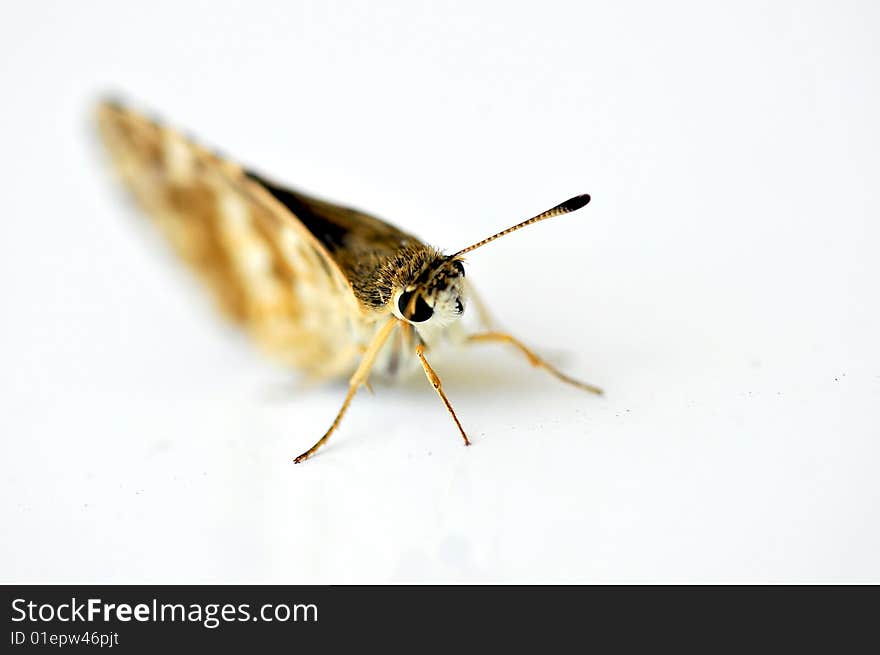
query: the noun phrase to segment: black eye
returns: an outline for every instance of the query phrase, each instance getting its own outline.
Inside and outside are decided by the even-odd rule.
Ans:
[[[462,262],[458,260],[453,260],[452,265],[458,272],[461,277],[465,277],[465,271]]]
[[[399,298],[398,304],[399,313],[412,322],[418,323],[426,321],[432,317],[433,313],[433,309],[425,301],[421,295],[417,295],[412,316],[407,316],[407,309],[412,297],[413,292],[403,292]]]

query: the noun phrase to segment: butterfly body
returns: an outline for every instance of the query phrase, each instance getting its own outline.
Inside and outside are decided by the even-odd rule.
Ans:
[[[425,272],[446,262],[440,252],[392,225],[357,210],[341,207],[275,184],[220,157],[174,131],[122,106],[106,103],[99,108],[99,128],[122,180],[183,258],[207,284],[224,314],[243,327],[263,350],[311,376],[321,378],[349,376],[380,325],[394,315],[403,318],[395,302]],[[397,377],[415,361],[414,340],[424,343],[442,340],[445,330],[435,328],[444,310],[418,331],[390,341],[378,356],[376,371]],[[430,293],[446,308],[449,302],[435,284]]]
[[[511,344],[525,354],[533,365],[543,367],[562,380],[596,393],[600,390],[566,377],[508,334],[492,331],[466,335],[459,320],[466,307],[465,273],[462,255],[524,226],[581,208],[590,198],[582,195],[449,256],[394,226],[364,212],[340,206],[279,185],[220,156],[174,130],[115,102],[104,102],[98,108],[98,129],[118,175],[181,257],[204,281],[223,313],[247,331],[263,350],[314,378],[349,377],[349,393],[331,428],[314,446],[295,460],[300,462],[315,452],[336,428],[356,392],[375,372],[397,377],[419,364],[450,412],[466,444],[470,443],[424,353],[447,337],[460,342],[496,341]]]

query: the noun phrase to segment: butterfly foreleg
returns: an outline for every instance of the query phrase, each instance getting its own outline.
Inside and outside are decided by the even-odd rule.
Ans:
[[[442,384],[439,377],[427,361],[424,354],[424,344],[419,344],[416,349],[416,353],[421,363],[427,378],[438,394],[452,417],[463,439],[466,446],[471,444],[450,402],[442,389]]]
[[[322,437],[308,450],[295,458],[294,463],[300,463],[306,460],[322,447],[337,428],[348,408],[359,387],[367,384],[370,371],[382,347],[387,340],[397,323],[397,319],[391,319],[378,331],[367,348],[358,367],[349,381],[349,389],[343,404],[330,427]]]
[[[566,383],[592,393],[601,395],[603,392],[601,388],[575,379],[563,373],[540,357],[516,338],[509,334],[495,331],[483,332],[467,336],[467,341],[472,343],[481,342],[498,342],[507,343],[513,346],[523,354],[533,366],[544,369],[557,378]]]

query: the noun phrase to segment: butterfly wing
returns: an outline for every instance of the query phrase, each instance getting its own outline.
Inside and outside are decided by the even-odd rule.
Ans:
[[[234,163],[220,157],[174,131],[124,107],[107,102],[99,107],[98,122],[101,137],[122,180],[180,255],[208,286],[223,312],[247,330],[265,350],[314,375],[336,375],[350,367],[358,348],[358,333],[368,329],[375,317],[356,299],[351,282],[320,238],[271,192],[263,182]]]
[[[258,183],[294,214],[321,243],[352,286],[355,296],[365,310],[387,312],[390,298],[397,276],[402,272],[412,277],[414,270],[424,265],[424,260],[435,252],[415,237],[376,217],[354,209],[337,205],[275,184],[253,173],[248,173],[249,178]]]

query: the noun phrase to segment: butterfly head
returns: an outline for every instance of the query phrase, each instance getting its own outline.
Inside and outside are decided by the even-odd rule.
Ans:
[[[396,316],[418,327],[428,325],[441,327],[450,324],[464,313],[464,267],[460,258],[441,257],[427,267],[410,283],[396,292],[394,298],[393,311]]]
[[[557,216],[569,213],[581,208],[591,201],[588,193],[574,197],[522,222],[475,243],[449,256],[427,248],[421,250],[423,265],[411,280],[398,280],[399,286],[392,296],[392,311],[397,318],[408,322],[421,331],[446,326],[461,316],[464,311],[464,267],[461,259],[463,255],[529,225]]]

